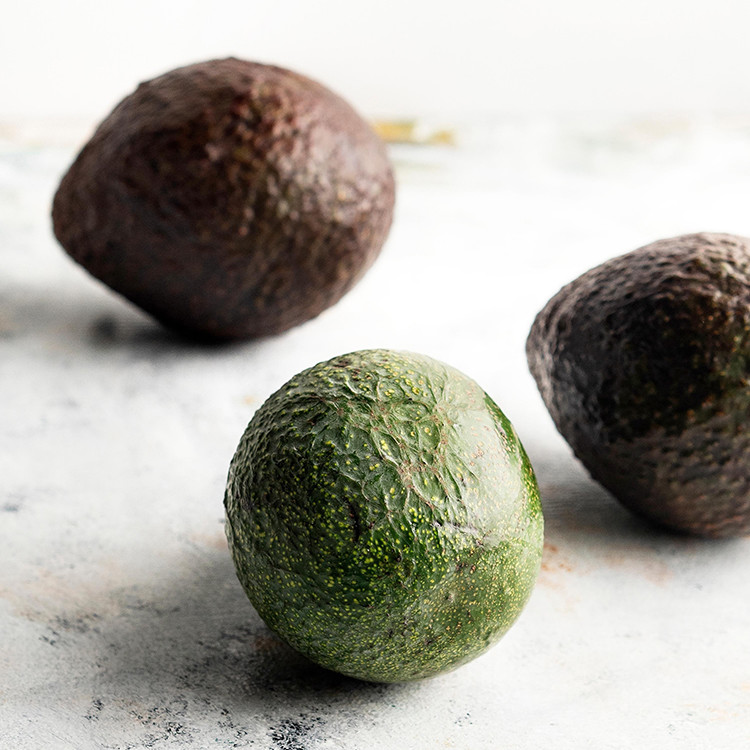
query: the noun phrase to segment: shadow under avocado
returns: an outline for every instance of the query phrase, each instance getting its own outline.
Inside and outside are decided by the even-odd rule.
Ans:
[[[98,668],[93,687],[92,706],[98,720],[120,725],[131,716],[142,725],[130,738],[165,737],[179,724],[187,734],[205,729],[207,722],[216,724],[217,737],[264,735],[275,747],[305,749],[305,737],[325,736],[326,725],[334,715],[337,726],[358,725],[360,711],[388,695],[389,702],[415,686],[367,683],[320,668],[281,642],[261,621],[238,583],[228,550],[198,547],[193,555],[173,560],[177,574],[154,574],[154,582],[121,592],[118,615],[100,621],[89,645]],[[143,704],[142,696],[148,696],[148,706]]]
[[[228,351],[247,342],[219,339],[166,327],[144,314],[140,314],[144,320],[133,321],[133,316],[117,315],[112,312],[107,312],[92,318],[86,332],[87,340],[94,348],[101,349],[123,347],[152,350],[154,354],[165,353],[178,353],[182,351]]]
[[[71,285],[62,293],[52,289],[29,285],[11,285],[2,289],[0,296],[0,339],[32,339],[53,342],[58,349],[78,349],[82,347],[94,351],[117,350],[148,354],[155,357],[194,352],[230,351],[239,347],[252,348],[261,345],[264,339],[250,341],[222,340],[166,327],[117,294],[86,280],[77,285]]]
[[[731,545],[733,540],[708,539],[665,528],[637,515],[625,507],[608,491],[591,478],[581,463],[567,450],[542,450],[535,451],[532,459],[539,486],[545,521],[545,537],[548,543],[562,542],[569,546],[627,548],[639,553],[667,549],[692,552],[701,548],[714,550],[723,545]]]

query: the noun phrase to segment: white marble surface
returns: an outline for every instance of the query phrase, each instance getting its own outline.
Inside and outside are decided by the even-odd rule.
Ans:
[[[399,185],[397,216],[391,236],[378,264],[347,298],[317,319],[275,339],[233,346],[199,346],[175,338],[86,275],[54,244],[48,218],[51,195],[77,144],[41,129],[0,128],[0,405],[0,745],[2,749],[244,747],[268,750],[453,748],[471,750],[685,748],[713,750],[750,747],[750,540],[707,542],[664,534],[636,520],[588,479],[552,426],[526,369],[523,341],[535,313],[560,286],[595,263],[663,236],[702,230],[750,234],[750,128],[743,122],[691,121],[593,125],[517,122],[463,130],[456,149],[393,147]],[[529,452],[540,480],[547,522],[544,567],[529,605],[511,632],[491,652],[455,672],[418,684],[383,686],[363,684],[319,670],[278,642],[254,613],[235,578],[222,530],[222,493],[228,463],[245,424],[262,400],[296,371],[336,353],[372,346],[412,349],[446,360],[476,378],[511,417]]]

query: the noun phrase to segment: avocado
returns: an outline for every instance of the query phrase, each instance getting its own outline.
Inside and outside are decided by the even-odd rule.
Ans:
[[[222,339],[245,339],[277,334],[314,317],[339,300],[374,262],[389,232],[394,204],[394,176],[383,141],[349,104],[317,82],[284,68],[231,58],[202,62],[177,69],[144,83],[122,101],[101,124],[65,174],[54,197],[52,214],[54,233],[67,253],[96,277],[167,326],[195,336]]]
[[[509,420],[474,380],[425,355],[387,350],[366,350],[339,356],[303,371],[268,398],[249,423],[231,462],[225,497],[227,535],[239,580],[260,616],[279,637],[320,666],[370,682],[412,681],[447,671],[481,654],[499,639],[515,621],[531,593],[541,563],[543,520],[534,472]]]
[[[632,511],[668,529],[708,537],[730,537],[750,534],[750,239],[726,234],[699,233],[663,239],[601,264],[562,288],[536,317],[527,340],[528,365],[555,424],[593,478]]]

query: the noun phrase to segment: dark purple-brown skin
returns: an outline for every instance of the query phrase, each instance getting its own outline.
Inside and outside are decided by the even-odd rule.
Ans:
[[[101,124],[63,178],[53,202],[53,229],[64,249],[90,273],[170,327],[198,336],[222,339],[245,339],[277,334],[314,317],[339,300],[367,270],[378,255],[390,229],[394,203],[394,177],[384,145],[369,126],[345,101],[315,81],[281,68],[234,59],[208,61],[175,70],[138,86]]]
[[[670,529],[710,537],[750,535],[750,240],[732,235],[703,233],[661,240],[595,267],[562,289],[537,316],[527,342],[528,364],[556,426],[593,477],[631,510]]]

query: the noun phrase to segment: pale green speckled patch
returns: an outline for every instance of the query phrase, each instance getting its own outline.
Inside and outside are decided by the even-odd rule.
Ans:
[[[249,424],[231,464],[225,499],[228,537],[240,581],[261,617],[282,639],[320,665],[365,680],[390,682],[419,679],[449,670],[487,650],[514,623],[532,591],[541,560],[543,521],[535,475],[509,420],[475,382],[454,369],[422,355],[370,349],[341,356],[315,366],[296,376],[268,399]]]

